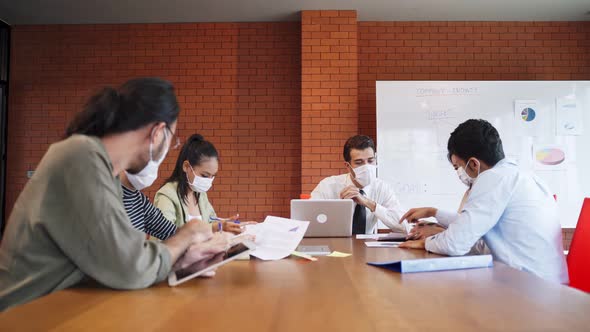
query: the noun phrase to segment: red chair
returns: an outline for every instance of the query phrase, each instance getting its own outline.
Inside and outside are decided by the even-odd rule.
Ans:
[[[570,286],[586,292],[590,292],[590,198],[585,198],[582,207],[578,222],[572,240],[567,258],[568,270],[569,272]]]

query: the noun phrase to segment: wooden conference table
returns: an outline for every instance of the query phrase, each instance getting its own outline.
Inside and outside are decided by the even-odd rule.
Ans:
[[[219,269],[213,279],[195,279],[172,289],[164,283],[148,289],[135,291],[117,291],[96,287],[79,287],[58,292],[0,314],[0,331],[185,331],[189,330],[212,331],[423,331],[590,331],[590,295],[559,285],[546,282],[527,273],[518,271],[496,262],[493,268],[402,275],[383,269],[366,265],[366,261],[436,257],[423,251],[392,248],[366,248],[362,240],[346,239],[304,239],[303,244],[328,244],[331,249],[354,254],[346,258],[320,257],[316,263],[293,257],[277,261],[268,262],[256,260],[233,262]]]

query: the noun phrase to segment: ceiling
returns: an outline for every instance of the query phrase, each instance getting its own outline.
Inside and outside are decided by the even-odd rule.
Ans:
[[[73,24],[96,23],[144,23],[167,22],[240,22],[293,21],[298,20],[300,10],[329,9],[352,9],[357,10],[359,21],[590,21],[590,0],[356,0],[167,0],[0,0],[0,18],[11,25],[28,24]]]

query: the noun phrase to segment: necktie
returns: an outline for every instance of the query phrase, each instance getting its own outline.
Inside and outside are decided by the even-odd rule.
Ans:
[[[358,204],[357,204],[354,211],[352,228],[353,230],[353,234],[365,234],[366,230],[366,210],[365,206]],[[364,196],[365,194],[363,190],[360,190],[360,194]]]

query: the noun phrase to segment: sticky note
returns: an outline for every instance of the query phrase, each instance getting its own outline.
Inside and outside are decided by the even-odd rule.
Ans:
[[[329,257],[333,257],[342,258],[351,256],[353,254],[347,253],[345,253],[337,251],[333,251],[333,252],[326,256]]]
[[[302,258],[307,259],[311,261],[317,261],[318,259],[314,257],[301,252],[293,251],[291,254],[291,255]]]

